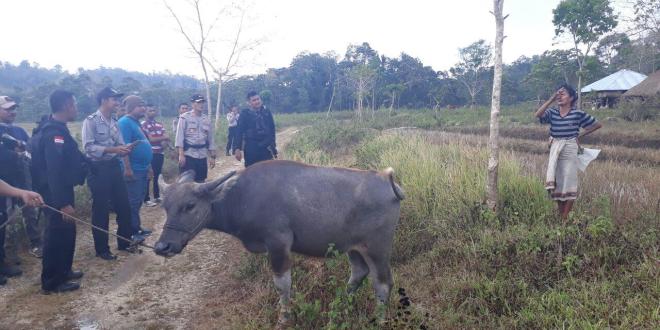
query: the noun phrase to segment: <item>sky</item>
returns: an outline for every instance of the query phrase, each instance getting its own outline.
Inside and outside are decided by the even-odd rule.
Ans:
[[[458,61],[458,49],[480,39],[492,42],[495,34],[491,0],[323,0],[252,0],[244,20],[243,36],[245,41],[262,40],[255,50],[243,53],[238,66],[232,70],[238,75],[264,73],[267,68],[287,67],[295,56],[303,51],[323,53],[332,51],[343,57],[348,45],[368,42],[376,51],[389,57],[396,57],[403,51],[437,70],[447,70]],[[57,0],[2,0],[3,17],[0,21],[0,60],[17,64],[23,60],[39,63],[44,68],[58,64],[73,73],[79,68],[115,67],[148,73],[166,71],[202,77],[199,62],[190,51],[173,18],[161,0]],[[560,0],[505,0],[504,13],[510,15],[505,21],[504,62],[509,63],[523,55],[531,56],[553,48],[568,48],[567,44],[556,44],[552,22],[552,11]],[[235,34],[238,18],[229,13],[223,16],[211,34],[209,48],[218,63],[224,62],[228,41]],[[196,33],[188,0],[167,0],[179,15],[186,30]],[[227,0],[201,0],[204,20],[210,23]]]

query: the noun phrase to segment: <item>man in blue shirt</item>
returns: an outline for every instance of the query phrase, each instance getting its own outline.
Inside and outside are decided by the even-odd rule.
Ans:
[[[149,171],[153,155],[150,143],[142,130],[139,120],[145,116],[146,109],[144,101],[138,96],[130,95],[124,99],[123,104],[128,114],[119,119],[118,124],[121,133],[125,143],[135,145],[129,155],[129,168],[124,169],[125,178],[128,193],[129,203],[131,210],[131,221],[134,233],[140,237],[135,238],[139,240],[152,233],[142,228],[139,213],[142,204],[145,197],[148,180]]]
[[[0,96],[0,134],[7,134],[17,140],[22,144],[14,150],[19,154],[21,161],[23,178],[17,178],[16,184],[20,188],[28,190],[32,190],[32,178],[30,168],[30,159],[27,154],[31,151],[26,148],[29,139],[29,135],[23,128],[13,125],[15,121],[19,104],[8,96]],[[39,218],[37,209],[32,207],[27,206],[22,209],[22,213],[25,223],[25,229],[31,245],[30,253],[36,257],[42,258],[42,234],[38,222]]]

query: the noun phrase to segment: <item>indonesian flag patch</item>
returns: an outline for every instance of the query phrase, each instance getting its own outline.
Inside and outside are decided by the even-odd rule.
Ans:
[[[54,136],[54,143],[57,144],[64,144],[64,137],[62,136]]]

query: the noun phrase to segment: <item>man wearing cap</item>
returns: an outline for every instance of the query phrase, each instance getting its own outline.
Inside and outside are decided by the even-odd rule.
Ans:
[[[30,160],[29,151],[26,147],[29,139],[29,135],[23,128],[13,125],[16,118],[16,111],[19,106],[17,102],[7,96],[0,96],[0,134],[7,134],[17,140],[15,150],[19,154],[22,176],[15,182],[17,186],[23,189],[32,190],[32,178],[30,170]],[[36,208],[27,206],[22,208],[22,214],[25,224],[25,229],[31,246],[30,253],[36,257],[42,257],[42,235],[39,229],[38,218],[38,212]]]
[[[134,235],[139,235],[138,239],[142,239],[145,236],[151,234],[151,231],[142,228],[139,212],[144,199],[148,182],[148,174],[153,155],[151,146],[141,127],[139,120],[145,116],[146,108],[144,101],[139,96],[131,95],[124,99],[123,104],[127,114],[118,120],[118,125],[125,143],[135,144],[129,156],[130,169],[124,169],[124,173],[129,173],[123,178],[126,182],[129,203],[131,210],[131,223]]]
[[[107,86],[99,92],[96,97],[99,109],[83,121],[82,130],[82,143],[85,154],[91,164],[90,168],[91,172],[87,182],[92,194],[92,223],[96,226],[108,231],[109,222],[110,202],[114,207],[117,216],[116,220],[118,225],[117,235],[129,240],[134,233],[131,224],[131,212],[124,175],[132,176],[130,162],[127,155],[131,152],[133,145],[125,145],[116,121],[112,116],[120,104],[120,98],[124,95]],[[92,229],[96,255],[105,260],[113,260],[117,257],[109,251],[108,234],[95,229]],[[117,239],[118,250],[127,250],[130,244],[123,239]],[[123,156],[123,174],[120,160]]]
[[[3,124],[0,128],[0,132],[8,137],[3,136],[0,140],[0,179],[8,182],[13,185],[20,186],[24,180],[24,167],[20,165],[23,163],[17,150],[18,146],[16,141],[13,136],[10,136],[8,127],[5,123],[8,117],[15,117],[18,104],[8,97],[2,96],[0,99],[0,120]],[[0,230],[0,284],[4,284],[6,281],[5,277],[12,277],[21,275],[22,271],[17,267],[5,261],[5,251],[4,247],[6,230],[3,226]],[[8,208],[10,199],[4,197],[0,197],[0,226],[4,225],[9,219]]]
[[[215,146],[213,132],[213,126],[209,117],[203,111],[206,101],[203,96],[196,94],[191,97],[192,110],[181,115],[177,127],[175,145],[178,151],[180,172],[182,173],[188,170],[195,170],[195,182],[204,182],[207,176],[208,166],[215,167]]]

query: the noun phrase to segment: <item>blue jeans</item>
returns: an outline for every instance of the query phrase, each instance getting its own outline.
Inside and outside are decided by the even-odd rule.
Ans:
[[[137,234],[141,229],[140,211],[146,192],[148,174],[148,170],[140,171],[133,170],[133,177],[131,180],[125,179],[128,194],[128,198],[131,211],[131,225],[133,230],[133,234]]]

